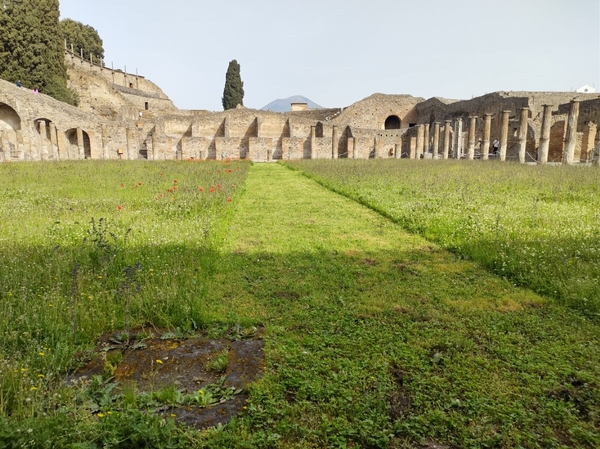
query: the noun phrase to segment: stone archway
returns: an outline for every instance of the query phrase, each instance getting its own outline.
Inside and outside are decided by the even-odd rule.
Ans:
[[[384,129],[388,130],[395,129],[400,129],[401,127],[401,121],[399,117],[395,115],[391,115],[386,118],[384,125]]]
[[[17,132],[21,130],[21,119],[16,111],[10,106],[4,103],[0,103],[0,162],[4,161],[19,160],[21,158],[17,136]]]
[[[77,129],[73,128],[66,131],[65,136],[67,145],[67,149],[68,159],[91,159],[91,144],[89,136],[86,132],[82,130],[82,142],[79,142]],[[80,153],[80,145],[83,152],[83,154]]]

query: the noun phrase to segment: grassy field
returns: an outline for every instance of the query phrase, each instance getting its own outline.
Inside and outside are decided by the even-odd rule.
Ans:
[[[214,448],[431,447],[598,447],[600,443],[600,340],[596,321],[517,284],[511,277],[495,275],[456,244],[437,239],[453,253],[350,199],[331,192],[297,172],[276,164],[164,163],[81,163],[62,164],[0,164],[2,199],[0,203],[0,331],[0,447],[210,447]],[[218,336],[232,328],[264,326],[266,364],[263,378],[251,386],[246,410],[224,428],[197,431],[179,426],[173,419],[149,413],[142,405],[124,406],[125,399],[109,397],[100,414],[85,405],[98,385],[68,386],[62,381],[103,332],[144,325],[168,328],[183,335],[202,332]],[[382,169],[380,190],[433,191],[443,188],[424,180],[407,186],[396,166],[397,186]],[[358,187],[361,203],[377,194],[367,183]],[[320,171],[320,181],[335,179],[337,167]],[[338,161],[341,172],[360,171],[348,161]],[[300,167],[317,174],[319,162]],[[448,164],[458,178],[461,168]],[[435,236],[419,229],[430,240]]]
[[[324,185],[383,214],[412,232],[419,234],[468,259],[472,259],[501,276],[574,308],[592,317],[600,316],[600,196],[600,170],[588,167],[548,167],[495,163],[488,164],[455,162],[378,160],[374,161],[344,160],[340,161],[301,161],[290,163],[291,167],[300,168]]]

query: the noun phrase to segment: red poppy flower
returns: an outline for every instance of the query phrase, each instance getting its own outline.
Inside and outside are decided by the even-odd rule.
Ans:
[[[122,210],[122,207],[123,206],[119,205],[117,206],[118,210]]]
[[[138,182],[138,186],[141,186],[142,184],[142,182]]]
[[[172,181],[174,182],[172,183],[177,184],[178,181],[176,179]]]
[[[229,197],[227,200],[228,202],[232,202],[232,198]]]
[[[204,188],[200,187],[197,189],[201,192],[204,190],[202,189]]]

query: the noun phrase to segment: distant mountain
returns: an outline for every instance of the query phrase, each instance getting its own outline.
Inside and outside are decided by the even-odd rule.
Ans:
[[[286,112],[291,111],[291,103],[307,103],[307,107],[310,109],[321,109],[322,107],[309,99],[303,96],[299,95],[295,95],[284,99],[278,99],[273,101],[260,109],[263,110],[269,110],[275,112]]]

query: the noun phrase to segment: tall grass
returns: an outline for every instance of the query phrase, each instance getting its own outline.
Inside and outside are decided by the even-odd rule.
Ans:
[[[507,163],[456,162],[452,161],[362,160],[323,161],[290,161],[290,166],[301,170],[321,183],[384,214],[413,232],[418,233],[467,258],[473,259],[498,274],[591,316],[598,316],[600,308],[600,171],[587,167],[526,166]]]
[[[106,331],[147,325],[188,330],[203,327],[207,319],[204,305],[208,279],[214,268],[214,255],[224,234],[238,190],[243,187],[248,165],[242,162],[230,163],[130,163],[88,161],[48,164],[0,164],[0,304],[0,415],[27,417],[35,415],[33,404],[40,406],[41,401],[31,401],[32,395],[40,395],[44,388],[77,362],[77,355],[90,347],[98,336]]]

